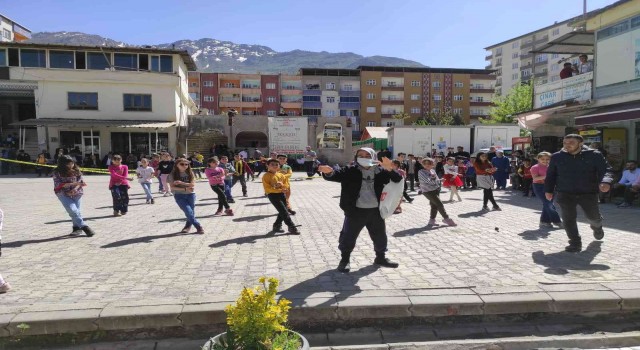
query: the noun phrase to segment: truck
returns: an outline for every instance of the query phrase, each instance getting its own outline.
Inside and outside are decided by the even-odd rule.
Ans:
[[[493,125],[463,126],[394,126],[387,129],[389,147],[395,157],[400,152],[422,156],[431,153],[432,149],[446,154],[449,147],[453,147],[455,151],[458,146],[463,146],[465,151],[476,153],[481,149],[493,146],[501,148],[512,148],[512,138],[520,136],[520,126],[512,124],[491,124]]]

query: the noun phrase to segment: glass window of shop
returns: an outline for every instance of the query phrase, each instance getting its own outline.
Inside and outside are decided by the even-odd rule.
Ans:
[[[157,133],[157,140],[155,132],[134,132],[130,133],[124,132],[111,132],[111,151],[123,155],[127,155],[132,152],[138,158],[141,154],[146,156],[164,150],[168,150],[168,133]]]

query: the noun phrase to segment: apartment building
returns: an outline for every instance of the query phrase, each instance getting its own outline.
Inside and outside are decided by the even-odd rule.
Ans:
[[[40,149],[54,150],[59,147],[67,149],[79,148],[85,155],[93,153],[101,157],[110,152],[145,154],[161,150],[178,151],[181,127],[186,126],[187,115],[197,114],[196,104],[188,95],[188,72],[196,69],[195,62],[186,51],[144,48],[120,47],[100,47],[8,42],[0,42],[0,112],[3,132],[18,132],[21,146],[33,155]]]
[[[360,128],[363,129],[368,126],[390,126],[408,124],[412,123],[431,114],[451,113],[462,118],[465,124],[478,122],[478,118],[488,116],[494,89],[495,76],[491,70],[435,68],[392,67],[359,66],[361,87],[361,105]],[[405,120],[394,119],[393,116],[400,113],[405,113],[410,117]]]
[[[559,74],[565,62],[569,62],[573,64],[579,64],[578,54],[544,53],[533,54],[532,52],[561,37],[574,31],[573,23],[582,19],[585,15],[580,15],[545,27],[499,43],[486,47],[487,54],[485,59],[489,64],[484,68],[496,71],[495,94],[506,95],[516,84],[533,80],[536,85],[551,83],[560,80]],[[598,9],[587,13],[585,17],[590,18],[602,10]]]
[[[0,42],[20,42],[25,41],[31,38],[31,31],[25,27],[21,25],[0,13]]]
[[[188,72],[188,89],[189,95],[194,102],[200,107],[202,103],[200,97],[200,74],[197,72]]]

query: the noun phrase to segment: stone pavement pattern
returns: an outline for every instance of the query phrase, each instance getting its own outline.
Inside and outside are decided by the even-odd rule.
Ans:
[[[14,287],[14,291],[0,296],[0,307],[40,304],[60,304],[226,296],[236,296],[242,287],[255,285],[260,275],[274,276],[280,279],[282,293],[302,297],[324,292],[342,293],[347,296],[386,290],[391,292],[435,288],[475,288],[486,291],[508,287],[525,289],[543,284],[623,282],[640,281],[640,212],[637,208],[622,210],[610,204],[601,206],[605,221],[605,237],[602,243],[594,242],[588,225],[583,221],[579,224],[585,251],[574,255],[562,252],[567,240],[563,230],[538,230],[540,202],[535,198],[523,198],[520,193],[497,191],[495,196],[504,211],[481,213],[481,191],[462,191],[463,202],[447,203],[446,210],[460,226],[427,228],[429,205],[425,197],[417,196],[413,204],[403,203],[403,213],[388,219],[389,257],[401,263],[399,269],[376,269],[372,265],[375,254],[365,229],[352,256],[352,274],[340,274],[335,269],[339,260],[337,241],[344,216],[338,206],[339,185],[319,179],[292,182],[292,202],[297,212],[294,221],[302,226],[300,236],[281,234],[267,235],[275,218],[275,211],[266,198],[259,182],[249,182],[249,198],[243,198],[238,184],[233,190],[236,203],[232,205],[236,216],[213,217],[218,200],[205,181],[197,184],[197,214],[207,234],[179,234],[185,218],[172,198],[157,197],[155,205],[145,205],[142,188],[132,182],[130,210],[127,216],[112,217],[111,199],[106,176],[88,176],[82,211],[89,224],[98,233],[93,238],[68,236],[72,223],[53,193],[51,179],[0,177],[0,208],[4,210],[3,254],[0,258],[0,272]]]

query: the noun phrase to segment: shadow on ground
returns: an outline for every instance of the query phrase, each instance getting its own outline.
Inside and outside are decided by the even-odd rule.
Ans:
[[[77,236],[71,236],[68,234],[65,235],[47,238],[39,239],[28,240],[9,242],[3,243],[2,246],[4,248],[15,248],[30,244],[44,243],[62,240],[69,239],[77,238],[86,237],[85,235]]]
[[[601,246],[603,242],[599,241],[592,241],[584,251],[576,253],[561,252],[546,254],[542,251],[537,251],[531,254],[533,262],[546,267],[545,273],[556,275],[564,275],[569,273],[569,270],[582,271],[590,271],[597,270],[602,271],[610,269],[609,265],[597,264],[592,264],[593,260],[601,251]]]
[[[185,233],[177,232],[175,233],[170,233],[170,234],[147,236],[132,238],[114,242],[101,246],[101,248],[114,248],[133,244],[142,243],[150,243],[157,239],[176,237],[184,236],[185,238],[191,234]]]

